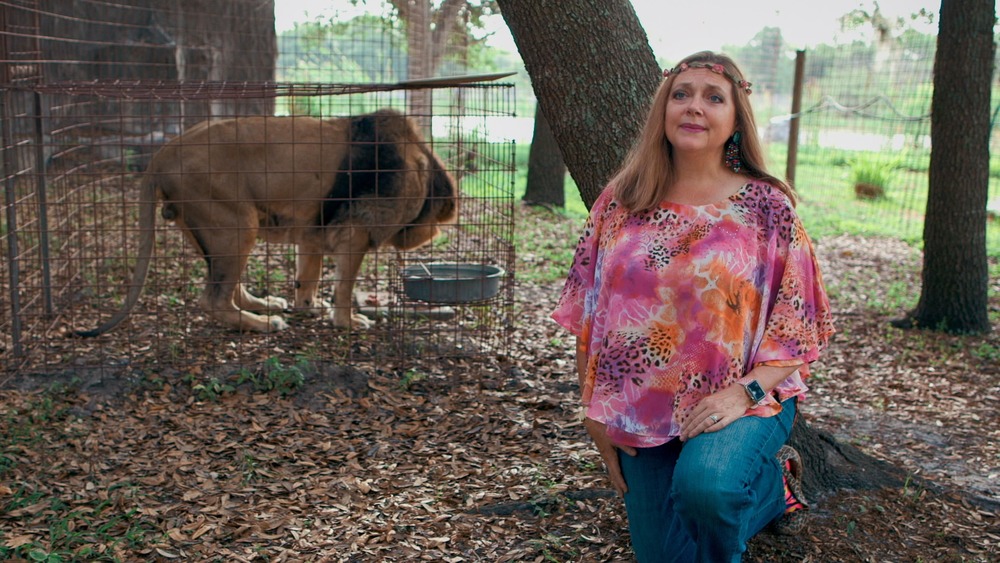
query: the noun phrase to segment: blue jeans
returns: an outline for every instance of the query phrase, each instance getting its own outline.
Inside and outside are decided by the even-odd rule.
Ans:
[[[745,416],[718,432],[701,434],[683,443],[676,439],[655,448],[640,448],[635,458],[619,452],[622,471],[629,491],[624,496],[633,548],[639,563],[699,562],[710,563],[739,563],[748,540],[785,512],[785,502],[781,468],[775,458],[777,451],[788,440],[796,409],[796,398],[782,402],[783,410],[777,416],[765,418]]]

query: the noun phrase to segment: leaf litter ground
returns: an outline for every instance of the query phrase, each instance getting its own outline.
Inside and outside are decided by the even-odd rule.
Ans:
[[[107,381],[62,386],[55,378],[10,376],[4,381],[0,427],[0,545],[10,557],[57,555],[61,560],[180,561],[500,561],[632,561],[622,501],[609,490],[600,460],[575,417],[577,396],[570,337],[547,319],[562,282],[520,281],[517,290],[519,327],[511,357],[494,360],[418,359],[404,366],[366,365],[328,366],[287,397],[242,386],[205,401],[182,381]],[[1000,561],[1000,446],[1000,327],[987,336],[963,337],[889,329],[895,291],[919,282],[919,253],[897,241],[839,237],[817,243],[836,312],[839,332],[814,371],[813,390],[802,412],[810,423],[914,476],[901,489],[841,490],[815,500],[810,525],[803,534],[789,538],[763,533],[752,541],[745,561]],[[535,240],[571,246],[578,225],[540,210],[525,210]],[[565,268],[531,249],[521,250],[521,268]],[[1000,317],[998,280],[993,279],[992,319]]]

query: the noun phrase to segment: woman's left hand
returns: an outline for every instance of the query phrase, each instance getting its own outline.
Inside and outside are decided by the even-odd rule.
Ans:
[[[681,428],[680,440],[685,441],[705,432],[717,432],[743,416],[752,403],[742,385],[735,383],[704,398],[694,408],[691,415]]]

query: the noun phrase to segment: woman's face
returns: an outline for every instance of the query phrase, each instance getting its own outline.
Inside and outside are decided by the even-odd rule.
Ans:
[[[724,76],[708,69],[697,68],[686,70],[677,75],[671,87],[666,108],[665,123],[666,136],[673,148],[675,158],[682,158],[687,155],[694,156],[700,153],[719,155],[719,163],[723,162],[721,155],[726,141],[735,131],[736,113],[732,83]]]

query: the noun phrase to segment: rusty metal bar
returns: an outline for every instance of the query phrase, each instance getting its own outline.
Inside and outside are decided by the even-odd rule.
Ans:
[[[448,77],[443,78],[405,81],[389,84],[318,84],[259,82],[198,81],[182,82],[159,80],[96,80],[80,82],[31,85],[31,89],[44,93],[76,95],[85,95],[142,100],[149,99],[164,100],[197,99],[262,98],[356,94],[402,90],[435,88],[474,87],[510,76],[515,73],[491,74]]]
[[[43,111],[40,93],[36,92],[34,96],[34,119],[35,129],[34,133],[36,190],[38,210],[40,255],[43,280],[42,285],[44,308],[47,315],[53,315],[49,232],[46,169],[46,161],[44,151]]]
[[[22,357],[24,353],[22,341],[22,327],[19,286],[20,282],[15,185],[16,175],[15,171],[16,163],[13,157],[14,146],[11,119],[12,112],[8,102],[9,90],[0,89],[0,137],[2,139],[3,165],[7,229],[6,235],[7,243],[10,286],[9,290],[11,321],[11,337],[14,357]]]

